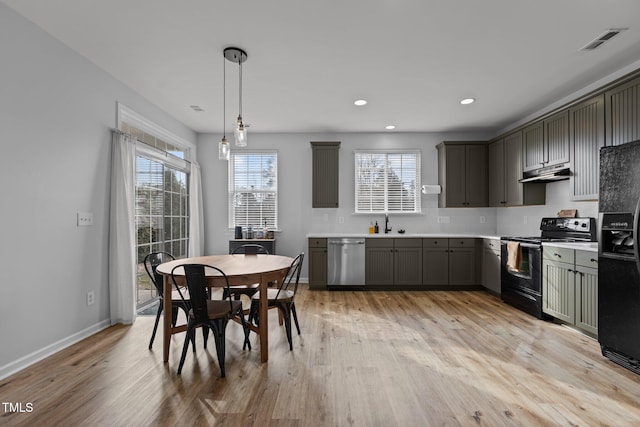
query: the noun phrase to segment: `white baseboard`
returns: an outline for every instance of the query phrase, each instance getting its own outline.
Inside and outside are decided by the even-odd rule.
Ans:
[[[78,332],[31,353],[5,365],[0,368],[0,380],[1,380],[22,370],[33,364],[50,356],[110,326],[111,324],[110,319],[106,319],[85,329]]]

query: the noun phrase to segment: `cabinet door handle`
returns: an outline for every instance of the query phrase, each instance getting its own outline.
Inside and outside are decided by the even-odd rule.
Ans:
[[[598,259],[591,258],[590,261],[591,262],[593,262],[598,263]]]
[[[576,274],[577,272],[578,271],[571,269],[566,270],[571,273]]]
[[[559,258],[563,257],[561,255],[557,253],[553,253],[553,255]]]

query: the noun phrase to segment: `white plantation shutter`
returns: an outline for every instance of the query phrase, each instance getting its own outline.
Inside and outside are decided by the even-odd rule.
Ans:
[[[277,151],[261,152],[251,152],[243,151],[238,153],[231,152],[229,163],[229,198],[228,202],[229,212],[229,227],[242,226],[264,227],[265,223],[269,229],[278,229],[277,210]]]
[[[421,213],[420,151],[388,152],[375,152],[355,151],[355,212],[360,213],[402,212]]]

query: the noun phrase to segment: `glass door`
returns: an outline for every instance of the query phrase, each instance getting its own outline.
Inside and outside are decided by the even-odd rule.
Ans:
[[[137,237],[136,247],[137,251],[137,308],[143,307],[157,296],[157,291],[145,270],[143,263],[145,256],[151,252],[162,251],[169,252],[176,258],[183,258],[187,256],[189,223],[188,202],[188,176],[186,172],[174,168],[162,162],[139,154],[136,158],[136,185],[135,218]]]

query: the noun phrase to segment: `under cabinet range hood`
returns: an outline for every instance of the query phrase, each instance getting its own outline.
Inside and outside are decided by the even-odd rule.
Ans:
[[[549,182],[570,179],[570,163],[564,163],[556,165],[543,167],[533,170],[523,172],[523,178],[519,180],[520,183],[535,182]]]

